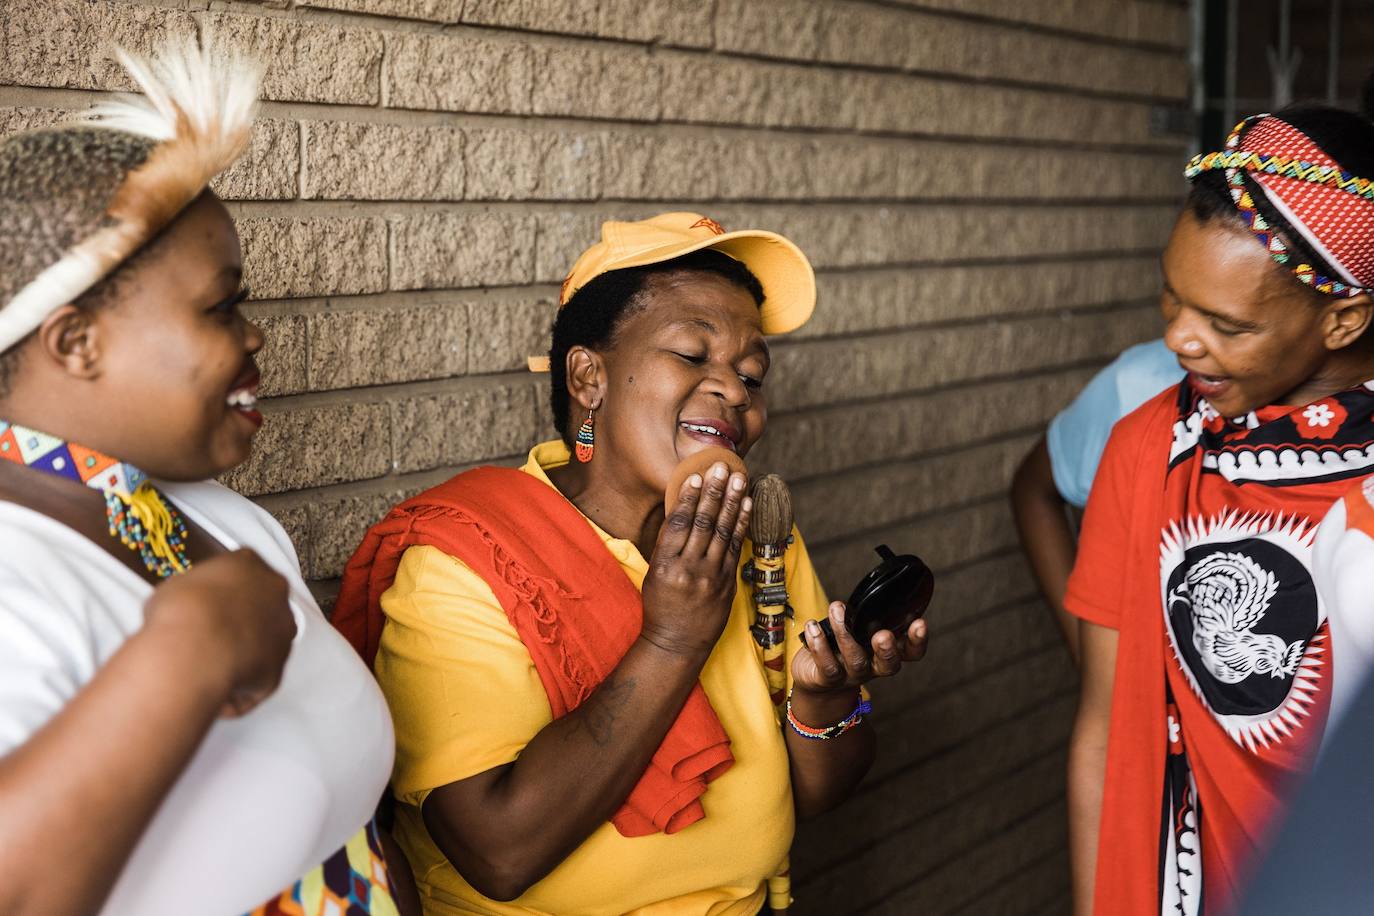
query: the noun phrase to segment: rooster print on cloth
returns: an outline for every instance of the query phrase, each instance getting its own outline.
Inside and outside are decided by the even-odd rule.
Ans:
[[[1326,613],[1311,572],[1314,527],[1303,518],[1228,512],[1211,519],[1190,519],[1185,525],[1172,524],[1164,531],[1161,544],[1161,586],[1167,633],[1176,659],[1196,695],[1234,741],[1253,752],[1283,740],[1301,726],[1316,689],[1326,636]]]

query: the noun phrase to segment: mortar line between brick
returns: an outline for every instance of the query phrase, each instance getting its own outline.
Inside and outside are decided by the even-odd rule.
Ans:
[[[1173,45],[1145,40],[1132,39],[1095,32],[1088,32],[1021,20],[1003,19],[990,15],[953,10],[885,0],[855,0],[858,4],[902,11],[919,10],[924,13],[945,18],[1010,27],[1031,32],[1081,40],[1100,45],[1183,55],[1188,51],[1187,45]]]
[[[1043,853],[1009,874],[1001,876],[1002,884],[1013,882],[1033,873],[1056,859],[1062,859],[1067,863],[1066,852],[1062,849],[1053,849]],[[947,916],[974,916],[973,906],[985,900],[1001,888],[995,886],[988,886],[974,897],[959,905],[957,909],[948,913]]]
[[[1025,441],[1043,432],[1043,424],[1017,430],[1001,432],[967,442],[934,449],[845,466],[840,470],[807,475],[787,476],[787,482],[794,492],[799,489],[858,474],[870,474],[894,467],[907,467],[949,458],[970,452],[1002,446],[1008,446]]]
[[[888,393],[867,398],[860,398],[798,407],[772,413],[769,419],[779,419],[801,414],[815,416],[831,411],[849,411],[858,407],[878,405],[892,406],[895,402],[923,399],[953,391],[968,391],[1012,384],[1024,385],[1028,382],[1084,370],[1097,369],[1109,362],[1112,357],[1103,357],[1071,361],[1054,366],[988,376],[975,379],[966,379],[909,391]]]
[[[616,202],[595,200],[522,200],[502,201],[453,201],[383,200],[233,201],[234,216],[252,217],[267,216],[359,218],[384,216],[403,217],[444,215],[457,216],[550,215],[550,206],[559,208],[559,215],[604,216],[607,205]],[[886,198],[874,199],[774,200],[760,201],[770,209],[796,215],[835,212],[852,216],[855,207],[880,205],[891,211],[923,215],[936,208],[1006,214],[1009,199],[953,199],[933,197],[903,202]],[[1121,198],[1021,201],[1020,215],[1029,211],[1060,212],[1075,210],[1104,213],[1121,208]],[[698,206],[700,201],[678,197],[647,201],[629,200],[622,203],[650,214],[661,212],[663,206]],[[1130,202],[1137,211],[1157,210],[1172,217],[1182,200],[1182,196]],[[749,207],[751,203],[730,201],[729,206]],[[1051,253],[1045,257],[1066,257],[1070,252]]]
[[[1017,765],[1003,770],[959,797],[922,813],[919,818],[886,824],[887,829],[882,836],[851,847],[845,851],[851,855],[828,866],[811,871],[799,888],[803,889],[821,879],[827,873],[887,842],[897,840],[897,834],[965,803],[975,796],[986,793],[1017,779],[1027,767],[1043,763],[1064,752],[1063,748],[1055,747],[1016,761]],[[1064,793],[1060,791],[1049,801],[1036,806],[1026,815],[1016,817],[987,833],[980,835],[978,839],[904,881],[895,891],[917,883],[925,877],[958,860],[971,851],[985,844],[989,838],[1034,816],[1052,808],[1063,799]],[[869,906],[885,900],[886,895],[864,905]],[[855,912],[863,912],[865,908],[861,907]]]
[[[1011,325],[1054,320],[1065,321],[1074,318],[1092,318],[1118,313],[1158,307],[1158,294],[1125,299],[1116,299],[1057,308],[1052,311],[1009,313],[1001,316],[988,314],[957,318],[945,318],[914,324],[882,326],[830,333],[820,336],[785,337],[771,343],[773,353],[837,342],[863,342],[871,338],[889,339],[895,336],[903,336],[975,326]]]
[[[959,735],[953,744],[944,744],[940,749],[905,761],[902,767],[873,780],[865,780],[855,797],[881,791],[890,784],[900,780],[922,766],[936,765],[943,759],[950,757],[969,744],[1019,724],[1028,716],[1054,703],[1060,703],[1077,695],[1077,686],[1051,689],[1043,694],[1030,694],[1028,702],[995,721],[990,721],[975,732]],[[1050,654],[1050,649],[1039,654],[1018,658],[1013,665],[1029,667],[1036,658]],[[1020,694],[1017,699],[1027,699],[1028,695]],[[977,680],[968,680],[964,684],[975,684]],[[889,710],[884,709],[882,714],[889,714]]]
[[[859,541],[872,541],[876,535],[912,527],[927,521],[935,520],[952,514],[972,511],[989,505],[1005,503],[1006,497],[1004,493],[1000,492],[967,500],[934,506],[915,513],[886,521],[881,524],[848,530],[842,535],[832,538],[816,538],[811,540],[808,546],[811,553],[834,550],[844,545]]]
[[[358,12],[301,7],[292,19],[298,22],[360,28],[373,32],[435,36],[461,36],[470,31],[475,38],[493,36],[502,41],[534,40],[544,48],[572,48],[581,46],[620,47],[636,51],[695,56],[707,55],[774,66],[803,67],[841,73],[852,72],[1041,91],[1046,93],[1136,102],[1187,104],[1187,93],[1161,96],[1120,90],[1104,91],[1086,87],[946,71],[928,71],[910,67],[870,64],[861,61],[782,57],[741,49],[721,49],[716,41],[712,49],[636,40],[613,35],[571,33],[489,23],[409,19]],[[1187,49],[1123,43],[1108,36],[1094,36],[985,17],[971,20],[992,29],[1022,31],[1050,38],[1112,51],[1125,51],[1165,58],[1184,58]],[[263,8],[230,2],[227,11],[242,15],[264,17]],[[921,10],[914,15],[970,21],[970,17],[949,15],[947,11]],[[270,10],[264,18],[274,18]]]
[[[962,859],[1005,836],[1044,816],[1061,805],[1066,799],[1066,793],[1061,790],[1053,795],[1048,801],[998,827],[996,831],[983,836],[978,844],[967,846],[958,856],[943,862],[929,870],[904,882],[899,886],[890,889],[877,898],[866,903],[865,910],[887,903],[909,888],[956,864]]]

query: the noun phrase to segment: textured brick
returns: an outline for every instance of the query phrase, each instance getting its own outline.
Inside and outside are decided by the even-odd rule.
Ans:
[[[466,131],[467,197],[471,200],[593,200],[601,193],[602,149],[600,137],[593,133],[569,128],[553,130],[479,128]]]
[[[911,462],[895,463],[809,480],[791,487],[796,519],[824,520],[824,535],[828,540],[878,526],[894,524],[904,519],[1004,493],[1015,468],[1031,444],[1027,437],[1017,437],[980,447]]]
[[[261,396],[273,396],[302,392],[308,387],[306,368],[306,322],[303,316],[296,315],[250,314],[251,320],[264,332],[265,345],[256,357],[263,376],[259,391]]]
[[[1005,0],[893,0],[908,7],[973,14],[1012,23],[1030,24],[1102,37],[1159,44],[1179,48],[1187,47],[1189,32],[1188,11],[1183,4],[1160,3],[1155,0],[1121,0],[1107,4],[1094,0],[1028,0],[1011,4]]]
[[[1032,854],[1040,849],[1040,856],[1018,871],[985,887],[983,893],[953,912],[950,916],[987,916],[994,914],[1042,913],[1047,914],[1068,912],[1072,909],[1068,898],[1070,869],[1067,848],[1067,838],[1029,841],[1022,834],[1027,828],[1019,825],[1006,840],[1016,848]]]
[[[489,26],[576,35],[615,38],[640,42],[664,42],[683,46],[708,47],[712,41],[712,2],[683,3],[678,0],[603,0],[597,4],[580,0],[468,0],[462,17],[464,22]]]
[[[467,367],[467,311],[461,305],[439,304],[370,309],[352,309],[316,312],[306,316],[309,338],[309,381],[313,391],[451,377],[464,374]]]
[[[367,13],[376,15],[448,23],[458,22],[465,0],[295,0],[297,6],[325,8],[349,12]]]
[[[820,145],[813,140],[790,140],[781,135],[777,138],[727,138],[718,141],[718,158],[710,164],[720,172],[720,197],[730,199],[810,199],[829,196],[852,198],[893,194],[878,190],[885,178],[875,174],[868,180],[843,184],[842,190],[833,190],[830,183],[835,176],[828,169],[838,164],[822,162],[818,152]]]
[[[1091,370],[1078,369],[1050,375],[1029,377],[1014,381],[962,386],[957,389],[771,417],[767,434],[750,454],[750,467],[756,471],[774,471],[792,480],[877,462],[917,456],[1042,426],[1077,393],[1093,374]]]
[[[920,784],[929,787],[891,819],[896,829],[938,814],[943,807],[959,805],[970,790],[1000,782],[1021,760],[1037,759],[1053,752],[1066,738],[1075,700],[1062,686],[1052,694],[1027,679],[1030,667],[1020,663],[1011,669],[1022,676],[1014,681],[994,675],[965,682],[965,689],[983,690],[994,684],[1007,692],[1003,695],[985,694],[987,701],[973,713],[984,728],[971,734],[962,734],[963,741],[952,748],[934,728],[948,721],[929,722],[919,709],[895,712],[885,703],[880,737],[904,742],[894,749],[886,739],[879,744],[896,758],[911,761],[902,773],[894,774],[901,784]],[[816,877],[840,865],[854,845],[873,845],[870,816],[879,814],[892,803],[882,782],[870,776],[863,790],[846,808],[813,824],[835,841],[798,855],[799,873]],[[961,631],[946,637],[962,649],[974,639],[974,634]],[[924,851],[912,865],[938,863],[943,857],[936,851]],[[1003,617],[1024,613],[1023,607],[1007,610]],[[931,743],[941,744],[944,754],[932,753]],[[986,627],[977,634],[986,638],[992,627]],[[917,670],[936,659],[929,655]],[[902,680],[917,676],[903,673]],[[875,708],[885,702],[875,698]],[[909,735],[926,740],[910,741]]]
[[[534,273],[535,282],[561,282],[568,273],[576,259],[588,247],[600,239],[600,227],[603,220],[621,218],[640,218],[641,214],[601,214],[578,212],[548,212],[537,214],[538,234]]]
[[[994,78],[1105,91],[1182,99],[1188,91],[1188,63],[1179,53],[1107,46],[1087,39],[1066,37],[966,20],[853,3],[837,3],[819,7],[818,43],[812,52],[794,53],[786,46],[775,46],[766,30],[741,31],[743,50],[770,56],[822,60],[982,78]],[[755,7],[751,0],[737,0],[740,6]],[[1062,66],[1069,59],[1076,61],[1073,67]]]
[[[1126,347],[1163,331],[1157,310],[1152,304],[1102,313],[987,322],[885,334],[859,342],[851,339],[774,347],[773,366],[783,383],[770,386],[770,406],[779,409],[797,409],[861,397],[869,398],[960,383],[991,375],[1008,376],[1086,360],[1107,360]]]
[[[1154,137],[1149,122],[1150,104],[1071,96],[1026,89],[958,82],[923,76],[867,72],[725,58],[703,68],[699,55],[669,52],[661,55],[663,79],[661,116],[664,120],[774,127],[846,128],[916,135],[1072,141],[1161,146],[1182,151],[1176,139]]]
[[[844,864],[842,873],[808,871],[800,866],[796,873],[807,876],[797,883],[796,897],[805,903],[795,909],[804,914],[874,912],[887,895],[912,889],[924,875],[966,851],[992,842],[1022,821],[1048,809],[1063,795],[1061,771],[1065,759],[1062,752],[1027,761],[994,783],[980,786],[951,805],[913,823],[905,815],[904,806],[894,806],[890,796],[884,800],[883,830],[874,835],[870,820],[862,855]],[[938,772],[940,781],[960,779],[958,772]],[[962,891],[967,894],[984,885],[980,882],[970,882]],[[895,912],[928,912],[934,909],[924,906],[919,910],[899,909]],[[1050,809],[1044,823],[1064,813]],[[832,836],[827,838],[837,846],[843,845]]]
[[[300,149],[300,130],[295,122],[261,117],[254,125],[251,142],[243,157],[214,181],[211,186],[221,197],[234,200],[267,200],[295,198],[299,187]]]
[[[714,0],[698,0],[694,2],[682,2],[678,0],[606,0],[599,4],[600,14],[597,31],[599,35],[617,37],[635,41],[656,42],[689,47],[709,47],[713,44],[712,24]]]
[[[815,59],[822,45],[823,37],[819,33],[827,5],[807,0],[717,0],[716,23],[716,50],[807,60]],[[864,8],[845,4],[841,8],[845,13],[861,14]],[[846,20],[841,19],[842,28]]]
[[[325,218],[245,217],[236,220],[243,247],[246,280],[257,298],[279,298],[334,294],[353,294],[383,291],[386,284],[386,225],[381,218]]]
[[[504,214],[435,213],[392,220],[392,287],[396,289],[457,288],[530,282],[533,269],[535,240],[533,217]]]
[[[585,35],[597,35],[598,3],[589,3],[584,0],[467,0],[461,19],[467,23],[518,29]]]
[[[249,146],[242,157],[212,183],[212,187],[222,198],[236,200],[288,199],[295,196],[298,180],[299,154],[298,130],[294,122],[260,117],[254,126]],[[0,107],[0,136],[19,131],[51,126],[75,117],[83,110],[34,107]]]
[[[1078,676],[1066,647],[1050,641],[1041,648],[1014,647],[1013,654],[1003,657],[999,649],[997,661],[970,669],[962,667],[965,651],[951,653],[958,662],[936,676],[883,682],[873,687],[887,714],[874,721],[875,730],[891,754],[880,756],[868,779],[871,790],[892,779],[906,779],[908,766],[947,754],[952,749],[973,741],[1009,718],[1016,718],[1075,691]],[[953,609],[941,591],[941,602],[931,619],[942,640],[976,644],[1013,618],[1005,615],[1048,616],[1048,612],[1027,603],[1025,598],[991,610],[983,608],[976,625],[952,626],[945,611]],[[966,695],[931,685],[935,682],[978,683],[978,690]],[[931,654],[921,663],[924,676],[945,662]],[[949,799],[938,796],[959,786],[941,786],[932,802],[936,807]],[[1053,635],[1037,630],[1033,640],[1053,639]],[[970,568],[991,571],[996,569],[987,562]],[[984,584],[995,588],[996,582],[990,579]],[[920,728],[912,728],[915,722],[926,723]],[[944,588],[944,578],[936,587]]]
[[[636,120],[655,120],[659,113],[661,75],[658,61],[645,50],[621,46],[600,47],[591,45],[570,45],[534,46],[534,71],[538,76],[533,85],[533,110],[534,114]]]
[[[393,33],[388,35],[384,77],[387,89],[387,106],[399,108],[518,114],[529,113],[531,88],[533,80],[532,53],[527,43],[511,40],[494,40],[463,35],[442,35]]]
[[[713,206],[712,215],[729,228],[749,226],[767,227],[794,240],[817,268],[832,268],[927,263],[956,259],[994,260],[1008,257],[1105,254],[1161,249],[1178,214],[1175,205],[1133,206],[1131,218],[1122,220],[1120,208],[1104,206],[1063,206],[1028,205],[1015,207],[979,205],[893,205],[876,208],[839,206]]]
[[[133,89],[133,84],[108,50],[115,44],[142,55],[172,37],[195,34],[195,20],[187,13],[177,10],[145,7],[111,0],[97,3],[86,0],[5,0],[0,21],[0,84],[87,89]]]
[[[465,172],[462,131],[450,128],[351,122],[307,121],[305,127],[305,178],[302,193],[307,198],[374,200],[460,200],[463,194]]]
[[[1002,892],[1008,880],[1030,864],[1042,858],[1046,851],[1063,850],[1067,843],[1066,813],[1062,799],[1052,798],[1024,819],[1008,825],[956,859],[902,886],[900,896],[889,897],[867,911],[875,916],[905,916],[918,906],[921,912],[932,912],[938,907],[969,905],[970,911],[985,916],[1001,913],[1061,913],[1067,910],[1061,905],[1039,910],[1048,900],[1046,896],[1034,896],[1006,897]],[[1053,900],[1063,896],[1068,890],[1067,860],[1059,858],[1060,868],[1053,884],[1040,892]],[[889,859],[900,861],[898,848],[883,850]],[[999,909],[996,900],[1005,900],[1008,909]]]
[[[523,453],[536,440],[535,384],[531,382],[483,381],[472,380],[452,390],[412,397],[392,405],[392,439],[395,450],[395,469],[403,473],[474,462]]]
[[[871,270],[818,274],[818,304],[812,319],[789,339],[908,327],[927,323],[1065,310],[1090,305],[1145,300],[1157,294],[1160,284],[1158,258],[1154,255],[1028,263],[932,266],[915,269]]]
[[[397,487],[387,489],[379,493],[331,498],[313,499],[306,508],[308,518],[307,529],[311,544],[311,562],[305,573],[309,578],[323,578],[341,575],[345,564],[362,540],[368,528],[383,518],[392,507],[417,492]]]
[[[949,566],[963,563],[1016,546],[1015,531],[1005,499],[996,499],[974,507],[947,511],[913,521],[868,531],[858,542],[818,543],[813,551],[817,565],[828,581],[857,582],[874,564],[873,544],[910,544],[937,573]],[[1049,633],[1054,634],[1053,624],[1041,613]]]
[[[721,183],[738,174],[735,156],[723,157],[720,142],[712,138],[686,134],[638,133],[616,131],[605,134],[605,169],[603,192],[605,197],[615,199],[670,199],[703,200],[719,196]]]
[[[513,301],[486,298],[469,301],[468,308],[470,333],[468,343],[469,373],[482,374],[526,369],[528,356],[546,354],[550,344],[552,326],[557,313],[555,299],[538,297]]]
[[[381,476],[391,468],[391,458],[387,405],[372,403],[335,404],[276,409],[268,402],[266,422],[256,437],[250,461],[224,476],[224,482],[245,495],[259,495],[326,485]]]
[[[267,64],[262,94],[266,99],[372,105],[379,103],[382,42],[379,35],[365,30],[304,22],[278,17],[207,13],[204,21],[224,40],[242,46]]]

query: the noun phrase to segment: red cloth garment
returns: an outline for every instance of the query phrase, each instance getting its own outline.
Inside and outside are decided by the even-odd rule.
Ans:
[[[1316,527],[1334,501],[1374,469],[1374,382],[1301,407],[1268,407],[1233,422],[1222,418],[1184,383],[1159,395],[1120,422],[1112,433],[1086,511],[1078,558],[1064,602],[1073,614],[1120,632],[1096,870],[1095,911],[1120,916],[1231,912],[1271,824],[1282,811],[1294,779],[1306,773],[1323,734],[1330,693],[1328,623],[1312,574],[1312,545]]]
[[[346,567],[332,622],[371,666],[376,655],[385,619],[379,600],[393,580],[405,549],[417,545],[431,545],[469,565],[491,588],[531,656],[556,720],[577,708],[613,670],[642,630],[643,598],[586,518],[556,490],[526,473],[512,469],[486,467],[463,473],[397,506],[383,520],[371,528]],[[698,682],[633,791],[610,820],[624,837],[676,832],[706,816],[700,800],[709,783],[733,765],[729,739]]]

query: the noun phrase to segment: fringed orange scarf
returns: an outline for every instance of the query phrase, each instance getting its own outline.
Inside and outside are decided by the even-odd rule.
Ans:
[[[347,566],[332,622],[371,666],[385,621],[379,599],[393,581],[404,551],[415,544],[433,546],[464,562],[489,585],[532,657],[556,720],[577,708],[614,669],[641,631],[643,613],[642,596],[584,516],[556,490],[520,470],[488,467],[466,472],[397,506],[369,531]],[[676,832],[706,816],[700,800],[709,783],[734,764],[728,738],[701,685],[696,685],[635,788],[611,820],[619,832],[627,837]]]

